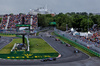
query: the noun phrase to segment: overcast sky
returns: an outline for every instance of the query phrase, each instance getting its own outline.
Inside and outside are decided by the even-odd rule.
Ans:
[[[46,5],[47,5],[49,10],[55,12],[55,13],[64,12],[62,13],[71,12],[89,12],[96,13],[100,13],[100,0],[0,0],[0,14],[7,14],[12,13],[16,14],[21,13],[28,13],[30,9],[34,9],[45,6]]]

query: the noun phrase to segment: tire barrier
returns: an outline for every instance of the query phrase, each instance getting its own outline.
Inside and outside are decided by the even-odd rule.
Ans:
[[[77,43],[71,40],[60,35],[55,32],[54,32],[57,36],[61,37],[72,43],[73,43],[77,46],[81,48],[94,55],[98,57],[100,57],[100,54],[92,50],[88,49],[88,48]]]

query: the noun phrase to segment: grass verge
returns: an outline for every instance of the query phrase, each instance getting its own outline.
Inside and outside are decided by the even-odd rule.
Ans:
[[[22,39],[13,39],[11,43],[10,43],[0,50],[0,54],[8,54],[12,51],[11,50],[15,43],[22,43]]]
[[[58,52],[49,45],[42,39],[33,38],[34,39],[30,38],[32,39],[29,39],[30,43],[30,53],[56,53]],[[22,39],[13,39],[11,43],[10,43],[0,50],[0,54],[8,54],[12,51],[11,50],[15,43],[22,43]]]
[[[51,32],[51,35],[55,35],[54,32]]]
[[[34,39],[29,39],[30,41],[30,53],[56,53],[58,52],[54,49],[42,39],[32,38]]]
[[[4,35],[0,34],[0,36],[11,37],[16,37],[16,35]]]
[[[38,32],[37,31],[36,36],[38,36],[40,32]]]

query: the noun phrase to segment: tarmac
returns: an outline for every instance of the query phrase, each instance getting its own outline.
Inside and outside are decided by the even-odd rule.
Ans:
[[[59,52],[60,55],[61,53],[61,57],[56,60],[57,61],[52,61],[42,62],[39,60],[29,60],[31,61],[26,60],[22,61],[24,60],[6,60],[0,59],[0,66],[5,65],[6,66],[10,66],[8,65],[12,66],[14,65],[15,66],[100,66],[100,59],[96,57],[90,57],[82,52],[78,53],[76,53],[72,52],[76,49],[73,47],[66,47],[65,44],[61,44],[61,42],[59,41],[55,41],[55,38],[51,38],[47,35],[49,34],[45,34],[48,32],[44,33],[40,33],[44,36],[40,37],[45,40],[49,45]],[[1,42],[0,44],[1,46]]]

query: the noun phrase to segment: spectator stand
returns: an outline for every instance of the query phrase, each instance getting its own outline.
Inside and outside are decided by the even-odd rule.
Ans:
[[[28,34],[30,34],[30,24],[25,24],[24,22],[25,20],[23,16],[22,20],[22,24],[17,24],[16,27],[29,27],[28,31],[29,29],[29,32]],[[27,47],[26,46],[25,41],[25,35],[27,35],[27,33],[25,32],[19,32],[15,35],[22,35],[23,42],[23,46]],[[25,50],[28,49],[29,52],[29,43],[28,46]],[[28,41],[27,41],[28,43],[30,42]],[[19,31],[19,30],[18,29],[18,31]],[[26,40],[27,40],[27,39],[26,38]]]

